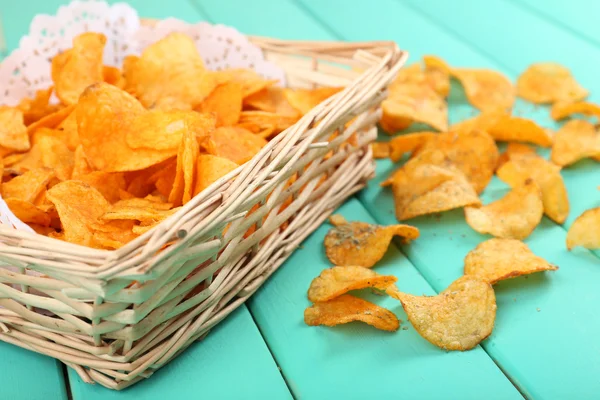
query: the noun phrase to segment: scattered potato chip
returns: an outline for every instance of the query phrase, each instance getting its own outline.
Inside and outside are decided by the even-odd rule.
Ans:
[[[548,62],[542,63],[535,63],[529,66],[518,79],[516,84],[518,96],[526,100],[539,104],[559,102],[570,102],[582,100],[587,97],[588,91],[579,84],[574,78],[568,68],[556,63]]]
[[[494,284],[500,281],[537,272],[552,270],[557,270],[558,268],[539,257],[533,254],[526,244],[518,240],[512,239],[508,239],[494,238],[481,243],[476,248],[469,252],[465,258],[464,274],[490,283]]]
[[[73,40],[73,48],[61,54],[61,62],[58,63],[52,62],[52,77],[54,81],[55,89],[57,96],[64,104],[69,105],[77,103],[79,96],[85,88],[95,83],[103,81],[103,66],[102,62],[104,47],[106,42],[106,38],[103,34],[92,32],[86,32],[76,36]]]
[[[26,151],[30,149],[30,141],[24,121],[23,113],[19,109],[5,106],[0,106],[0,146],[17,151]]]
[[[358,266],[337,266],[332,268],[323,270],[319,276],[312,281],[308,293],[308,299],[312,302],[324,302],[335,298],[352,290],[356,290],[370,287],[384,290],[389,286],[396,282],[397,278],[393,276],[380,275],[367,268]]]
[[[476,231],[483,234],[487,233],[497,237],[518,239],[522,240],[529,236],[541,221],[543,214],[542,192],[536,183],[529,179],[524,182],[521,186],[516,186],[507,194],[502,198],[487,205],[480,207],[465,207],[465,214],[467,223]]]
[[[496,169],[499,169],[502,165],[508,161],[513,154],[537,154],[534,148],[526,144],[515,142],[509,142],[506,149],[500,156],[498,160]]]
[[[390,156],[390,143],[386,142],[373,142],[375,143],[371,143],[371,149],[373,153],[373,157],[376,159],[380,159],[387,158]]]
[[[333,227],[327,234],[324,241],[327,258],[335,265],[351,265],[367,267],[373,267],[385,254],[393,237],[398,235],[408,241],[418,238],[420,232],[417,228],[407,225],[396,225],[386,226],[374,225],[362,222],[350,222],[350,223]]]
[[[445,290],[436,296],[416,296],[400,292],[394,287],[388,288],[387,293],[400,301],[411,323],[420,335],[436,346],[446,350],[471,350],[490,335],[493,329],[496,315],[496,301],[494,291],[490,284],[469,276],[463,276],[455,281]]]
[[[229,159],[208,154],[202,154],[198,156],[196,166],[196,179],[193,194],[195,196],[213,183],[238,167],[238,165]]]
[[[216,127],[236,125],[241,115],[243,95],[242,86],[238,83],[230,81],[216,87],[210,95],[201,103],[199,107],[201,111],[208,114],[213,113],[216,115]]]
[[[55,176],[54,171],[48,168],[37,168],[26,172],[21,175],[16,177],[9,181],[2,184],[2,196],[5,198],[13,198],[31,203],[44,191],[45,191],[48,185]]]
[[[389,133],[393,133],[397,130],[403,129],[409,126],[413,122],[417,122],[426,124],[439,131],[446,131],[448,127],[448,122],[447,105],[444,99],[434,90],[428,86],[411,84],[413,85],[408,85],[398,86],[396,90],[390,92],[387,99],[382,102],[382,106],[383,114],[381,123],[383,128]]]
[[[569,202],[565,185],[560,172],[560,167],[555,165],[536,155],[524,154],[514,154],[497,172],[497,176],[503,181],[513,187],[520,185],[527,179],[531,179],[538,184],[541,189],[545,214],[554,221],[560,224],[564,223],[569,213]]]
[[[334,214],[330,216],[328,220],[331,225],[336,226],[344,225],[348,224],[348,221],[342,215],[338,214]]]
[[[328,301],[316,303],[305,310],[304,315],[305,323],[310,326],[316,326],[320,325],[331,326],[357,321],[363,322],[381,330],[390,331],[396,331],[399,327],[399,320],[392,312],[375,304],[351,295],[345,294]]]
[[[584,212],[576,219],[568,230],[566,242],[567,244],[567,249],[571,250],[576,247],[581,246],[587,249],[596,249],[600,248],[600,207],[596,208],[590,209]]]
[[[600,134],[596,132],[596,129],[592,123],[584,120],[570,120],[557,131],[554,140],[554,144],[552,148],[551,157],[552,162],[560,166],[566,166],[588,157],[600,157]]]
[[[582,101],[580,102],[557,102],[553,104],[550,114],[552,118],[556,121],[572,116],[574,114],[582,114],[588,116],[594,116],[600,119],[600,105],[588,102]]]
[[[538,145],[544,147],[548,147],[552,145],[553,139],[546,129],[539,126],[533,121],[529,119],[518,117],[514,117],[507,114],[498,119],[495,124],[486,131],[496,140],[499,141],[511,141],[526,142]]]
[[[403,68],[399,71],[397,76],[394,81],[390,84],[389,89],[394,91],[396,86],[401,86],[407,84],[427,85],[438,93],[441,97],[447,97],[450,91],[450,85],[449,76],[447,72],[435,66],[429,66],[425,65],[422,69],[419,64],[413,64]]]
[[[410,133],[397,136],[389,142],[390,153],[389,156],[392,161],[396,162],[400,160],[405,153],[413,152],[425,144],[429,140],[435,137],[438,134],[434,132],[418,132],[414,133]]]
[[[82,182],[76,181],[66,181],[58,184],[49,189],[46,195],[49,200],[54,204],[59,215],[66,241],[73,243],[89,246],[92,244],[93,232],[91,225],[97,222],[98,218],[103,215],[110,206],[109,204],[99,191]]]
[[[245,129],[237,127],[221,127],[213,131],[210,136],[212,146],[208,149],[210,154],[228,159],[239,165],[243,164],[249,160],[255,155],[267,144],[266,140],[253,134]]]
[[[323,88],[311,89],[285,89],[284,94],[290,105],[297,110],[303,115],[305,115],[318,105],[327,99],[344,89],[341,87],[321,87]]]

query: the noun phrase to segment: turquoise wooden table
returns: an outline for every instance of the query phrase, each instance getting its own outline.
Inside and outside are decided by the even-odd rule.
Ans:
[[[445,352],[422,340],[407,322],[396,334],[378,332],[366,326],[352,324],[334,329],[310,328],[303,324],[303,310],[308,304],[305,293],[312,278],[329,265],[321,249],[327,226],[320,227],[245,306],[241,307],[207,336],[150,379],[120,393],[82,383],[78,376],[51,359],[0,342],[0,399],[201,399],[353,399],[373,397],[415,399],[530,399],[600,398],[600,348],[598,344],[600,293],[600,260],[588,250],[565,251],[566,228],[586,209],[600,205],[600,169],[597,163],[583,161],[563,171],[571,203],[571,215],[563,227],[545,218],[527,242],[534,252],[561,267],[556,273],[534,275],[503,282],[496,287],[498,310],[495,333],[478,347],[470,352]],[[404,0],[169,0],[139,0],[129,2],[145,17],[162,18],[170,16],[193,22],[202,20],[234,26],[244,33],[291,39],[360,40],[392,39],[411,53],[410,62],[416,62],[423,54],[434,53],[456,66],[487,67],[502,71],[513,79],[534,61],[557,61],[571,68],[578,80],[592,92],[591,101],[600,102],[600,26],[597,21],[600,3],[592,0],[486,0]],[[421,229],[421,238],[409,246],[392,247],[377,271],[397,275],[400,290],[429,294],[437,293],[462,274],[462,261],[466,253],[486,238],[467,227],[461,211],[444,213],[440,219],[424,217],[410,221]],[[383,223],[394,223],[392,196],[377,185],[394,167],[389,161],[379,161],[377,178],[362,192],[339,209],[349,219]],[[18,3],[1,0],[0,12],[8,49],[15,49],[35,13],[53,13],[62,2],[57,0],[28,0]],[[452,123],[473,113],[459,90],[453,87],[450,116]],[[545,110],[518,103],[516,109],[548,127],[554,127]],[[484,203],[500,198],[508,188],[495,178],[483,194]],[[383,303],[406,322],[406,316],[397,302],[389,298]]]

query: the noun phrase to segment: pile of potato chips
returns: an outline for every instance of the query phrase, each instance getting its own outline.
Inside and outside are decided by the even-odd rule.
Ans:
[[[381,185],[391,187],[394,196],[397,220],[403,221],[419,216],[460,208],[464,209],[466,221],[475,231],[493,236],[468,253],[464,261],[464,275],[436,296],[419,296],[401,292],[396,286],[396,277],[380,275],[370,270],[384,254],[393,235],[412,240],[418,238],[418,230],[407,225],[377,226],[359,222],[349,223],[337,215],[331,218],[333,226],[324,241],[327,258],[336,266],[323,271],[310,285],[307,298],[314,304],[304,312],[307,325],[336,325],[360,320],[381,330],[396,331],[400,322],[390,311],[346,292],[371,287],[399,300],[411,323],[421,336],[438,347],[448,350],[470,350],[491,334],[495,323],[496,305],[493,285],[505,279],[559,268],[532,253],[524,241],[539,224],[544,214],[558,224],[564,223],[569,213],[569,201],[560,170],[586,157],[600,161],[600,134],[594,124],[585,119],[570,119],[555,132],[540,126],[533,120],[511,114],[516,97],[537,104],[551,104],[550,116],[557,121],[579,114],[600,118],[600,106],[584,101],[589,92],[579,85],[567,68],[553,63],[540,63],[529,66],[514,86],[507,77],[495,71],[452,67],[437,57],[425,56],[422,65],[415,64],[401,70],[382,105],[381,127],[389,134],[395,134],[415,124],[428,125],[431,130],[402,133],[389,141],[372,144],[375,157],[401,161],[408,152],[410,157]],[[567,249],[581,246],[591,249],[600,248],[600,207],[585,212],[575,220],[567,234]],[[448,98],[451,77],[460,83],[470,104],[481,112],[477,116],[448,126]],[[512,188],[504,197],[484,206],[479,197],[495,175]],[[551,147],[549,160],[539,155],[533,146]],[[496,142],[509,142],[501,155]]]
[[[100,33],[87,32],[74,38],[72,48],[55,56],[52,61],[51,74],[54,86],[37,92],[35,98],[24,98],[17,107],[0,106],[0,149],[3,171],[0,193],[13,213],[39,233],[69,242],[102,249],[116,249],[152,228],[214,182],[256,155],[269,140],[296,122],[301,116],[342,88],[324,88],[312,90],[285,89],[249,70],[235,69],[213,72],[207,70],[192,39],[181,33],[173,33],[145,49],[141,56],[126,56],[121,69],[102,64],[106,37]],[[53,101],[53,93],[59,101]]]
[[[395,285],[397,278],[390,275],[380,275],[370,269],[383,257],[394,235],[402,237],[406,241],[417,239],[419,235],[418,229],[407,225],[381,226],[358,222],[347,222],[342,216],[336,215],[329,220],[334,226],[326,235],[324,243],[327,257],[336,266],[325,270],[311,282],[307,298],[315,304],[305,310],[304,318],[307,325],[321,325],[332,326],[357,321],[363,322],[385,331],[397,331],[401,323],[391,311],[358,297],[348,294],[349,291],[369,288],[378,290],[400,301],[411,323],[420,335],[433,344],[445,350],[470,350],[491,334],[495,323],[496,309],[495,295],[492,285],[500,281],[537,272],[559,269],[532,253],[524,243],[515,239],[493,238],[482,243],[467,255],[464,262],[464,275],[436,296],[418,296],[401,292]]]

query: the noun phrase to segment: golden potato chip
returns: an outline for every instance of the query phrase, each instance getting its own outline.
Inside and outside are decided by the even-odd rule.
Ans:
[[[73,168],[71,179],[77,179],[81,176],[89,174],[93,171],[88,162],[84,152],[83,148],[80,144],[75,151],[74,155]]]
[[[123,76],[121,72],[118,68],[104,65],[103,68],[103,81],[107,83],[118,87],[122,89],[125,85],[125,81]]]
[[[183,136],[178,150],[176,168],[176,174],[172,189],[169,195],[169,202],[177,206],[185,204],[191,200],[193,193],[194,185],[196,178],[196,166],[199,153],[199,146],[194,132],[188,130]]]
[[[338,214],[334,214],[329,217],[328,220],[331,225],[336,226],[344,225],[348,224],[348,222],[342,215]]]
[[[279,114],[279,115],[294,116],[296,119],[300,117],[300,113],[290,104],[284,94],[284,89],[276,86],[269,86],[245,98],[243,102],[244,107],[249,107],[255,110]]]
[[[60,123],[56,128],[63,131],[66,138],[66,144],[70,151],[75,151],[80,144],[80,143],[77,125],[77,114],[76,109],[73,109],[69,115],[64,119]]]
[[[0,145],[6,148],[18,151],[26,151],[30,149],[30,142],[26,127],[24,123],[23,114],[19,109],[5,106],[0,106]]]
[[[219,127],[210,134],[211,145],[208,150],[210,154],[228,159],[239,165],[243,164],[249,160],[255,155],[267,144],[266,140],[253,134],[247,130],[237,127]]]
[[[113,203],[120,200],[120,191],[125,189],[126,183],[123,173],[111,173],[100,171],[94,171],[81,175],[74,179],[87,183],[90,186],[96,189],[111,203]]]
[[[47,186],[55,176],[55,174],[53,170],[46,168],[39,168],[28,171],[21,175],[14,178],[9,181],[2,184],[2,196],[5,198],[13,198],[31,203],[45,190]]]
[[[316,303],[305,310],[304,315],[305,323],[310,326],[316,326],[320,325],[331,326],[357,321],[363,322],[381,330],[390,331],[396,331],[399,327],[399,321],[395,315],[390,311],[377,305],[356,297],[346,294],[342,295],[329,301]]]
[[[176,158],[166,164],[164,168],[150,178],[155,182],[155,186],[159,193],[167,198],[170,194],[174,183],[177,170]]]
[[[569,213],[569,202],[565,185],[560,172],[560,167],[555,165],[536,155],[522,154],[514,154],[497,172],[497,177],[512,187],[520,185],[527,179],[531,179],[538,184],[542,192],[542,198],[545,214],[554,221],[560,224],[564,223]]]
[[[195,196],[223,176],[236,169],[239,165],[228,159],[208,154],[202,154],[197,157],[196,170],[196,179],[193,194]]]
[[[437,92],[441,97],[447,97],[450,91],[450,85],[449,76],[447,72],[435,66],[425,66],[423,68],[418,64],[414,64],[402,68],[394,80],[389,87],[390,90],[395,90],[395,87],[407,84],[427,85]]]
[[[351,265],[367,267],[372,267],[384,256],[394,236],[399,236],[408,241],[418,238],[420,232],[417,228],[407,225],[399,225],[383,226],[370,224],[362,222],[351,222],[347,224],[336,226],[330,229],[325,238],[324,243],[328,259],[335,265]]]
[[[392,161],[396,162],[400,160],[405,153],[412,152],[418,149],[429,140],[435,137],[438,134],[434,132],[418,132],[414,133],[410,133],[397,136],[389,142],[390,153],[389,156]]]
[[[240,117],[238,126],[243,127],[256,133],[266,130],[270,131],[269,135],[273,134],[273,135],[281,132],[293,125],[298,119],[298,115],[284,115],[260,111],[242,111]]]
[[[526,244],[518,240],[512,239],[504,239],[494,238],[481,243],[476,248],[469,252],[465,258],[464,274],[468,276],[494,284],[500,281],[537,272],[551,270],[557,270],[558,268],[539,257],[533,254]]]
[[[124,66],[126,83],[125,90],[138,98],[143,106],[150,108],[159,102],[171,98],[176,99],[180,102],[196,107],[214,90],[219,83],[216,75],[205,70],[204,64],[192,39],[183,33],[174,32],[145,48],[140,58],[129,58]]]
[[[11,168],[19,173],[21,173],[39,168],[48,168],[53,169],[57,177],[61,180],[67,180],[71,178],[74,162],[74,155],[61,140],[53,136],[46,135],[40,137],[33,145],[30,151],[22,158],[12,164]]]
[[[387,293],[401,302],[410,322],[418,333],[432,344],[445,350],[471,350],[490,335],[493,329],[496,315],[496,302],[494,290],[490,284],[469,276],[463,276],[455,281],[445,290],[436,296],[416,296],[399,292],[395,287],[388,288]]]
[[[371,143],[371,149],[373,153],[373,157],[376,159],[380,159],[387,158],[390,156],[390,143],[388,142],[373,142],[375,143]]]
[[[554,139],[554,143],[552,147],[551,158],[552,162],[560,166],[566,166],[588,157],[600,157],[600,134],[597,133],[593,124],[584,120],[570,120],[557,131]]]
[[[534,63],[527,68],[518,79],[516,85],[518,96],[526,100],[539,104],[559,102],[572,102],[581,100],[587,97],[588,91],[579,84],[572,75],[568,68],[556,63],[550,62]]]
[[[145,224],[160,222],[175,213],[180,208],[174,208],[170,210],[162,210],[151,207],[144,208],[138,207],[134,207],[126,205],[122,205],[115,203],[105,213],[100,216],[100,219],[104,221],[121,220],[130,220],[139,221]]]
[[[216,127],[235,125],[240,118],[242,110],[242,86],[238,83],[230,81],[216,87],[214,91],[199,105],[199,110],[205,113],[214,113],[216,117]]]
[[[543,206],[541,190],[537,184],[529,179],[519,186],[515,186],[511,191],[502,198],[487,205],[480,207],[465,207],[465,214],[467,223],[476,231],[483,234],[490,234],[496,237],[503,238],[510,238],[522,240],[529,236],[541,221],[543,214]]]
[[[113,250],[121,247],[138,236],[138,234],[132,232],[136,222],[133,221],[114,220],[116,221],[111,221],[91,224],[91,227],[93,231],[92,243],[92,247]]]
[[[518,117],[514,117],[507,114],[497,120],[495,124],[486,131],[496,140],[499,141],[511,141],[526,142],[538,145],[544,147],[548,147],[552,145],[553,139],[551,135],[543,128],[539,126],[533,121],[529,119]]]
[[[91,225],[97,222],[99,217],[103,215],[110,206],[109,204],[99,191],[80,181],[66,181],[58,184],[49,189],[46,194],[48,200],[54,204],[59,215],[66,241],[87,246],[92,245],[93,232]]]
[[[146,209],[148,208],[158,210],[170,210],[173,206],[173,204],[167,202],[162,198],[155,196],[150,195],[143,198],[136,198],[124,199],[120,200],[113,204],[113,208],[116,209],[123,207],[130,208],[137,208]]]
[[[396,90],[390,92],[387,99],[382,102],[382,108],[383,112],[382,121],[382,126],[389,134],[394,132],[387,129],[401,129],[408,126],[413,122],[417,122],[426,124],[439,131],[446,131],[448,127],[448,118],[447,105],[444,98],[428,86],[412,84],[408,85],[398,86]]]
[[[472,205],[480,205],[481,203],[475,191],[464,175],[460,171],[443,168],[438,166],[425,164],[417,167],[403,177],[399,176],[394,178],[392,185],[397,220],[401,221],[424,215],[441,212]]]
[[[534,148],[528,145],[516,142],[509,142],[506,149],[500,156],[498,160],[496,169],[498,169],[505,163],[510,159],[511,155],[516,154],[537,154]]]
[[[312,281],[308,293],[308,299],[312,302],[322,302],[330,300],[348,292],[354,290],[371,287],[383,290],[397,281],[397,277],[380,275],[367,268],[358,266],[337,266],[332,268],[323,270],[319,276]]]
[[[556,121],[569,117],[574,114],[582,114],[588,116],[594,116],[600,119],[600,106],[596,104],[588,102],[583,101],[579,102],[558,102],[554,103],[551,109],[550,114],[552,118]]]
[[[567,249],[570,250],[576,247],[581,246],[588,249],[596,249],[600,248],[600,207],[596,208],[590,209],[584,212],[576,219],[568,230],[566,242],[567,244]]]
[[[61,101],[68,106],[77,103],[79,97],[86,87],[103,80],[103,54],[106,38],[102,33],[86,32],[76,36],[73,40],[73,48],[62,54],[62,58],[60,63],[52,63],[52,77],[54,81],[56,94]]]
[[[49,214],[40,209],[30,202],[15,198],[5,198],[5,201],[8,207],[18,219],[27,224],[34,224],[45,227],[49,226],[51,222],[51,218]]]
[[[221,83],[228,81],[237,83],[241,85],[244,99],[260,91],[277,83],[277,80],[267,80],[258,75],[254,70],[246,69],[226,69],[228,70],[219,71],[217,74]]]
[[[32,99],[26,98],[22,100],[18,107],[23,113],[23,118],[25,125],[29,125],[34,122],[44,117],[57,111],[60,107],[60,105],[54,104],[48,104],[55,87],[52,86],[46,89],[37,90],[34,98]]]
[[[311,89],[284,89],[284,95],[293,108],[300,112],[303,116],[309,112],[315,107],[327,99],[343,90],[343,87],[321,87],[323,88]]]
[[[56,111],[52,113],[47,115],[33,123],[27,127],[27,131],[30,135],[38,129],[44,127],[53,129],[58,127],[73,111],[75,108],[75,104],[67,107],[61,108]]]

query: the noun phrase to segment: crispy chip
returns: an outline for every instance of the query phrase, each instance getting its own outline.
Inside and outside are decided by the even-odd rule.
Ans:
[[[170,210],[162,210],[151,207],[144,208],[136,207],[115,203],[99,218],[104,221],[121,220],[134,220],[146,224],[150,224],[162,221],[176,212],[180,208],[174,208]]]
[[[552,118],[557,121],[571,116],[574,114],[582,114],[588,116],[595,116],[596,118],[600,118],[600,105],[588,102],[583,101],[581,102],[575,102],[571,103],[567,102],[558,102],[554,103],[551,109],[550,113]]]
[[[107,249],[111,250],[118,249],[139,235],[133,232],[135,222],[133,221],[114,220],[116,221],[101,222],[92,224],[91,229],[93,230],[92,247]]]
[[[507,114],[497,120],[495,124],[489,129],[487,131],[496,141],[511,141],[526,142],[538,145],[544,147],[548,147],[552,145],[553,140],[551,135],[543,128],[539,126],[533,121],[529,119],[518,117],[513,117]]]
[[[64,120],[68,118],[75,108],[75,105],[70,105],[72,106],[65,107],[45,116],[27,127],[28,134],[32,134],[34,132],[38,129],[44,127],[53,129],[58,127]]]
[[[5,106],[0,106],[0,145],[6,148],[18,151],[26,151],[30,149],[30,141],[24,121],[23,113],[19,109]]]
[[[557,270],[558,268],[539,257],[533,254],[526,244],[518,240],[512,239],[504,239],[494,238],[481,243],[474,249],[468,253],[465,259],[464,274],[472,277],[478,279],[494,284],[500,281],[537,272],[551,270]]]
[[[260,91],[277,83],[277,80],[267,80],[259,76],[255,71],[248,69],[228,69],[230,70],[219,71],[220,79],[222,81],[231,81],[240,84],[242,87],[243,96],[244,100],[248,97]]]
[[[390,92],[388,98],[382,102],[382,108],[383,112],[382,121],[382,127],[389,133],[408,127],[413,122],[417,122],[426,124],[439,131],[446,131],[448,127],[448,122],[447,105],[444,98],[434,90],[428,86],[422,85],[411,84],[409,85],[398,86],[396,90]]]
[[[434,66],[429,66],[425,65],[423,69],[419,64],[412,64],[412,65],[402,68],[393,82],[390,84],[389,89],[394,91],[396,86],[401,86],[407,84],[427,85],[438,93],[441,97],[447,97],[450,91],[450,85],[449,76],[446,71]]]
[[[196,179],[193,194],[195,196],[223,176],[237,168],[239,165],[228,159],[208,154],[198,155],[196,167]]]
[[[418,149],[429,140],[435,137],[438,134],[434,132],[418,132],[414,133],[404,134],[396,137],[389,142],[390,153],[389,156],[392,161],[396,162],[400,160],[405,153],[412,152]]]
[[[63,131],[66,138],[66,144],[70,151],[75,151],[80,144],[80,143],[77,125],[77,114],[76,109],[73,109],[67,117],[63,120],[60,123],[56,128]]]
[[[590,209],[584,212],[576,219],[568,230],[566,242],[569,250],[579,246],[589,249],[596,249],[600,248],[600,207],[596,208]]]
[[[497,176],[503,181],[513,187],[520,185],[527,179],[531,179],[538,184],[541,189],[545,215],[560,224],[564,223],[569,213],[569,202],[566,189],[560,171],[560,167],[555,165],[536,155],[524,154],[514,154],[497,172]]]
[[[600,157],[600,134],[597,133],[593,124],[584,120],[570,120],[557,131],[554,140],[554,144],[552,148],[551,157],[552,162],[560,166],[567,166],[587,157]]]
[[[89,174],[93,171],[88,162],[86,157],[82,146],[81,145],[76,148],[74,155],[73,168],[71,179],[77,179],[81,176]]]
[[[312,281],[308,293],[308,299],[313,302],[321,302],[330,300],[350,291],[370,287],[384,290],[389,286],[396,282],[397,278],[393,276],[380,275],[367,268],[358,266],[337,266],[332,268],[323,270],[319,276]]]
[[[373,153],[373,157],[376,159],[380,159],[387,158],[390,156],[390,143],[388,142],[373,142],[375,143],[371,143],[371,148]]]
[[[109,84],[122,88],[125,86],[125,81],[123,76],[121,72],[118,68],[104,65],[103,68],[103,81]]]
[[[5,201],[8,207],[18,219],[25,223],[32,224],[36,224],[47,228],[51,222],[51,216],[30,202],[15,198],[5,198]]]
[[[55,174],[53,170],[46,168],[37,168],[39,169],[34,169],[14,178],[8,182],[2,184],[2,196],[5,198],[12,198],[32,203],[42,192],[46,190],[47,186],[55,176]]]
[[[194,184],[196,177],[196,167],[199,150],[199,146],[194,133],[188,130],[183,136],[178,150],[176,168],[176,173],[172,189],[169,195],[169,202],[177,206],[185,204],[191,200],[193,194]]]
[[[321,87],[323,88],[311,89],[284,89],[284,95],[293,108],[294,108],[303,115],[307,114],[315,107],[330,97],[340,92],[344,88],[340,87]]]
[[[582,100],[587,97],[588,91],[579,84],[574,78],[568,68],[556,63],[548,62],[542,63],[535,63],[529,66],[518,79],[516,86],[518,96],[524,99],[538,104],[560,102],[570,102]]]
[[[291,116],[295,118],[299,118],[300,114],[289,102],[285,96],[283,88],[275,86],[269,86],[249,96],[244,99],[244,106],[249,107],[256,110],[279,114],[280,115]]]
[[[464,276],[453,282],[446,290],[435,296],[416,296],[399,292],[395,287],[388,288],[387,293],[400,301],[410,321],[419,334],[431,343],[445,350],[468,350],[473,348],[490,335],[493,329],[496,315],[496,301],[494,291],[490,284],[469,276]]]
[[[22,100],[18,107],[23,113],[23,117],[25,125],[29,125],[42,118],[57,111],[60,107],[60,105],[54,104],[48,104],[55,87],[52,86],[46,89],[37,90],[34,98],[32,99],[26,98]]]
[[[394,236],[400,236],[409,241],[418,238],[420,232],[417,228],[407,225],[398,225],[384,226],[374,225],[362,222],[352,222],[347,224],[332,227],[326,236],[324,242],[327,257],[335,265],[353,265],[367,267],[372,267],[384,256]]]
[[[543,207],[541,190],[537,184],[531,180],[527,180],[521,186],[516,186],[506,195],[500,199],[482,207],[465,207],[465,214],[467,223],[476,231],[483,234],[487,233],[497,237],[518,239],[522,240],[529,236],[541,221],[543,214]]]
[[[243,164],[249,160],[261,150],[267,143],[266,139],[261,138],[242,128],[234,127],[220,127],[213,131],[210,136],[212,146],[209,147],[210,154],[228,159],[239,165]]]
[[[453,68],[451,74],[460,81],[464,88],[467,98],[472,105],[481,111],[494,110],[500,109],[503,110],[511,109],[515,101],[515,90],[511,81],[504,75],[496,71],[479,69]]]
[[[214,113],[216,117],[216,127],[236,125],[241,115],[242,109],[242,87],[239,83],[233,82],[227,82],[217,87],[200,105],[199,110],[205,113]]]
[[[54,204],[59,215],[66,241],[88,246],[92,244],[93,231],[91,225],[97,222],[98,218],[106,212],[110,205],[99,191],[80,181],[66,181],[58,184],[49,189],[46,195],[48,199]]]
[[[243,111],[240,116],[239,125],[255,133],[261,132],[264,130],[270,130],[269,135],[276,134],[281,132],[297,122],[298,118],[298,115],[284,115],[261,111]]]
[[[123,173],[109,173],[101,171],[94,171],[78,176],[76,179],[83,182],[96,189],[111,203],[120,200],[120,191],[125,189],[126,183]]]
[[[60,55],[60,62],[52,62],[52,77],[54,81],[55,89],[57,96],[64,104],[69,105],[77,103],[79,96],[84,90],[88,86],[103,80],[103,66],[102,62],[104,47],[107,38],[101,33],[87,32],[76,36],[73,40],[73,48]]]
[[[506,149],[500,156],[498,160],[496,169],[499,169],[502,165],[508,161],[513,154],[537,154],[534,148],[528,145],[516,142],[509,142]]]
[[[443,168],[438,166],[425,164],[416,167],[394,177],[392,188],[394,196],[396,216],[399,221],[410,219],[418,216],[441,212],[472,205],[480,205],[481,203],[475,191],[464,175],[460,171]]]
[[[399,320],[392,312],[377,305],[356,297],[346,294],[342,295],[329,301],[316,303],[305,310],[304,315],[305,323],[310,326],[316,326],[321,325],[330,326],[334,326],[355,321],[360,321],[373,326],[378,329],[388,331],[396,331],[399,327]]]
[[[174,204],[166,202],[163,198],[155,196],[150,195],[143,198],[135,198],[123,199],[116,202],[113,206],[116,209],[123,207],[132,208],[139,208],[144,209],[148,208],[158,210],[170,210]]]
[[[342,215],[338,214],[333,214],[335,215],[331,215],[328,220],[331,225],[336,226],[344,225],[348,224],[348,222]]]
[[[18,173],[22,173],[39,168],[48,168],[53,169],[57,177],[61,180],[66,180],[71,178],[74,161],[74,153],[70,151],[60,139],[50,135],[46,135],[39,138],[33,145],[30,151],[23,157],[11,165],[11,168]]]

